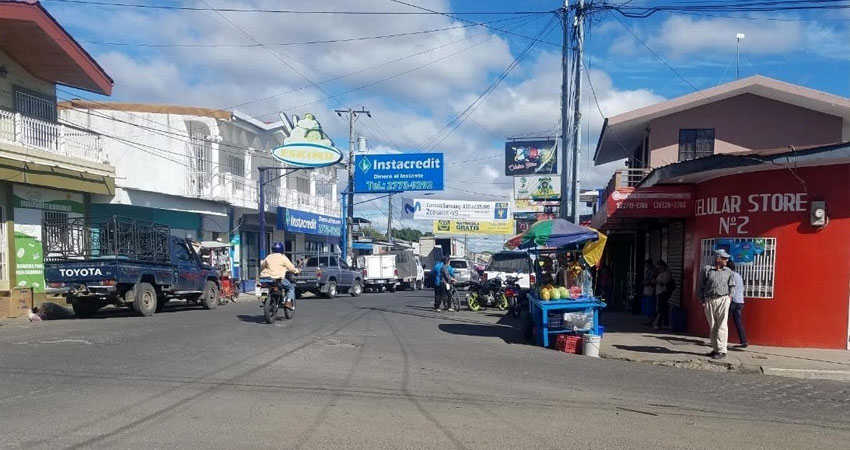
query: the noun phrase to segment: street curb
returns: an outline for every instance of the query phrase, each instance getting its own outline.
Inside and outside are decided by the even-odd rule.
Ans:
[[[792,378],[805,379],[815,379],[839,381],[850,381],[850,371],[844,370],[830,370],[808,369],[789,369],[768,367],[762,366],[761,370],[763,374],[768,375],[780,376]]]

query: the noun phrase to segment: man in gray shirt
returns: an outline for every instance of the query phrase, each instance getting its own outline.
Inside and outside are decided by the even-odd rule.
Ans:
[[[726,357],[727,350],[728,330],[727,321],[731,298],[736,284],[733,272],[726,266],[730,256],[724,249],[720,249],[715,252],[715,261],[714,265],[705,266],[702,271],[698,293],[702,303],[710,330],[711,343],[713,350],[709,355],[712,359],[722,359]]]

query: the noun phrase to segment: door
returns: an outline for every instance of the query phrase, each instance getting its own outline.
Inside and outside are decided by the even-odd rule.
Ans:
[[[341,270],[341,284],[345,286],[351,286],[354,281],[354,275],[351,268],[347,264],[346,262],[340,259],[339,261],[339,266]]]
[[[380,262],[381,278],[388,279],[394,278],[395,272],[395,255],[380,255]]]
[[[667,262],[672,276],[676,283],[676,288],[673,292],[670,299],[670,304],[676,306],[681,305],[682,279],[684,259],[684,226],[683,222],[674,222],[670,224],[667,245]]]
[[[173,258],[177,268],[177,291],[195,291],[200,290],[197,286],[197,275],[196,264],[184,242],[180,241],[174,241]]]

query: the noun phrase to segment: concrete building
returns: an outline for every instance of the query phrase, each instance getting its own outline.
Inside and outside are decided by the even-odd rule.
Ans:
[[[272,149],[283,143],[300,119],[294,116],[295,125],[284,115],[275,123],[265,123],[239,112],[193,107],[74,100],[60,104],[60,116],[66,121],[97,132],[102,136],[104,149],[116,171],[115,195],[93,196],[91,208],[94,214],[126,216],[169,224],[173,234],[193,239],[230,241],[234,244],[235,276],[245,280],[254,280],[259,262],[259,167],[284,168],[271,155]],[[266,171],[268,180],[264,187],[266,203],[266,254],[272,242],[283,241],[290,256],[306,252],[336,250],[341,234],[328,233],[328,227],[303,227],[317,222],[341,224],[340,199],[337,192],[337,171],[339,165],[325,168],[295,171],[281,178],[284,170]]]
[[[69,218],[86,214],[92,197],[114,194],[115,170],[106,157],[101,136],[88,130],[67,123],[58,118],[56,101],[58,84],[104,95],[111,95],[113,81],[89,54],[37,2],[0,1],[0,302],[8,300],[15,289],[32,289],[36,304],[44,300],[42,220]]]
[[[762,77],[751,77],[606,119],[595,155],[597,165],[627,157],[627,167],[616,171],[601,196],[602,203],[591,224],[609,234],[605,260],[614,269],[615,287],[611,307],[633,310],[640,291],[645,259],[666,260],[678,285],[671,300],[673,328],[704,335],[708,331],[696,291],[701,267],[711,262],[714,250],[724,248],[734,257],[744,279],[746,302],[744,320],[752,344],[833,348],[850,348],[850,253],[846,250],[850,241],[850,207],[847,203],[848,145],[842,143],[850,140],[850,99]],[[823,224],[814,219],[819,209],[829,217]]]

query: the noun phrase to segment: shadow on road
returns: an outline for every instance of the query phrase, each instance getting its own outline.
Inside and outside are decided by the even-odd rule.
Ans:
[[[264,316],[262,314],[258,315],[251,315],[241,314],[236,316],[240,321],[250,323],[266,324]]]
[[[501,325],[495,325],[491,324],[487,325],[477,324],[441,324],[437,327],[442,331],[450,334],[483,337],[492,337],[501,338],[505,343],[512,344],[520,344],[525,343],[521,331],[512,327]]]
[[[649,336],[661,340],[669,342],[673,344],[685,344],[706,345],[705,340],[693,338],[687,338],[664,336]]]
[[[677,351],[669,349],[665,347],[657,346],[638,346],[616,345],[612,347],[622,350],[640,353],[667,354],[680,354],[698,356],[706,356],[702,353],[683,351]]]

